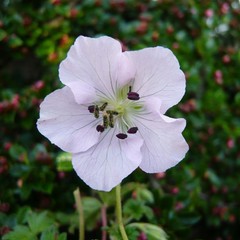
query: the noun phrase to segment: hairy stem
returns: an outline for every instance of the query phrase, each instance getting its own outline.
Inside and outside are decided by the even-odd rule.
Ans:
[[[128,240],[128,238],[123,224],[122,213],[121,196],[121,188],[120,183],[116,188],[116,209],[117,221],[121,235],[123,240]]]
[[[85,239],[84,224],[84,219],[83,208],[81,198],[80,192],[78,187],[73,193],[75,200],[76,205],[79,217],[79,240],[83,240]]]
[[[102,240],[107,240],[107,232],[105,228],[107,225],[107,218],[106,209],[107,209],[106,205],[102,205],[101,211],[102,227],[103,228],[102,231]]]

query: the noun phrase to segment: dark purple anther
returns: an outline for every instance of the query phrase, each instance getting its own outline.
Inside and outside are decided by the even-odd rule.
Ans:
[[[128,129],[127,133],[131,134],[135,134],[138,130],[138,128],[137,127],[133,127],[129,129]]]
[[[121,133],[120,133],[116,135],[117,138],[122,139],[126,139],[127,138],[127,134]]]
[[[95,106],[93,105],[89,106],[88,105],[88,109],[90,113],[94,113]]]
[[[104,130],[104,126],[101,125],[97,125],[96,130],[99,132],[103,132]]]
[[[130,92],[126,95],[128,95],[128,99],[133,100],[139,100],[140,98],[138,93],[134,92]]]

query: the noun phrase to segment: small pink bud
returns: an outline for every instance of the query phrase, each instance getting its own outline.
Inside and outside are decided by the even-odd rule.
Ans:
[[[226,56],[225,54],[222,58],[223,63],[227,64],[228,63],[231,61],[230,56],[226,54]]]
[[[166,30],[169,35],[171,35],[174,31],[174,30],[173,26],[169,25],[171,26],[168,26]]]
[[[7,226],[1,226],[0,229],[0,236],[3,236],[12,230]]]
[[[11,106],[12,104],[13,109],[17,109],[19,106],[19,101],[20,97],[17,93],[16,96],[15,94],[11,101]]]
[[[137,198],[137,193],[138,192],[134,191],[132,193],[132,198],[135,199]]]
[[[60,179],[64,179],[66,175],[65,172],[61,171],[59,172],[58,173],[58,178]]]
[[[147,237],[145,233],[143,232],[141,232],[137,239],[138,240],[147,240]]]
[[[156,179],[163,179],[166,175],[166,173],[164,172],[161,172],[157,173],[154,175]]]
[[[136,32],[139,34],[145,34],[148,28],[148,23],[145,21],[141,21],[139,25],[136,29]]]
[[[172,46],[174,50],[175,49],[179,49],[179,43],[175,42],[174,42]]]
[[[4,150],[7,151],[11,148],[12,144],[11,142],[7,142],[5,143],[4,144]]]
[[[8,213],[7,212],[9,211],[10,207],[9,203],[1,203],[0,206],[0,212]]]
[[[211,18],[212,17],[214,13],[212,9],[209,9],[205,10],[204,14],[207,18]]]
[[[51,0],[51,2],[53,5],[57,5],[56,6],[61,4],[61,0]]]
[[[49,62],[53,62],[57,60],[58,56],[59,55],[55,52],[53,52],[48,55],[48,60]]]
[[[233,139],[231,138],[230,137],[227,141],[227,146],[230,150],[231,149],[234,147],[235,143]]]
[[[156,31],[155,30],[152,34],[152,40],[154,41],[158,41],[159,37],[159,33]]]
[[[79,11],[77,10],[79,9],[73,8],[70,10],[70,17],[72,18],[76,18],[78,14]]]
[[[228,219],[230,223],[234,223],[236,220],[236,216],[232,214],[231,214]]]
[[[40,80],[36,81],[32,86],[32,90],[37,92],[44,88],[45,84],[44,81]]]
[[[181,202],[176,202],[174,207],[175,211],[179,211],[184,208],[184,204]]]
[[[225,2],[221,5],[221,9],[220,10],[222,14],[226,14],[229,10],[229,4],[226,2]]]
[[[217,78],[222,78],[222,74],[221,70],[216,70],[214,74],[214,77]]]
[[[171,189],[171,193],[175,195],[179,193],[179,188],[178,187],[174,187]]]

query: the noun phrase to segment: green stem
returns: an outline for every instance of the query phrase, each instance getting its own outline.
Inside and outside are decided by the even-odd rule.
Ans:
[[[120,183],[116,188],[116,208],[117,220],[120,232],[123,240],[128,240],[128,238],[126,232],[124,228],[122,216],[122,212],[121,199],[121,188]]]
[[[73,193],[75,200],[76,205],[79,217],[79,240],[83,240],[85,239],[84,224],[84,219],[83,208],[81,198],[80,192],[78,187]]]

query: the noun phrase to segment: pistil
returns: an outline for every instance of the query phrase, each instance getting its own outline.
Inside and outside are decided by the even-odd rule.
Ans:
[[[105,101],[98,104],[88,106],[88,111],[93,114],[95,118],[102,117],[102,123],[96,126],[96,130],[101,133],[106,129],[110,127],[110,128],[114,128],[116,117],[118,118],[122,131],[115,136],[120,139],[126,139],[128,136],[128,134],[136,134],[139,128],[135,127],[130,127],[128,120],[128,115],[132,111],[137,111],[141,109],[141,105],[133,103],[131,100],[135,101],[141,99],[138,93],[132,91],[132,87],[130,85],[127,90],[126,87],[118,91],[116,101]]]

